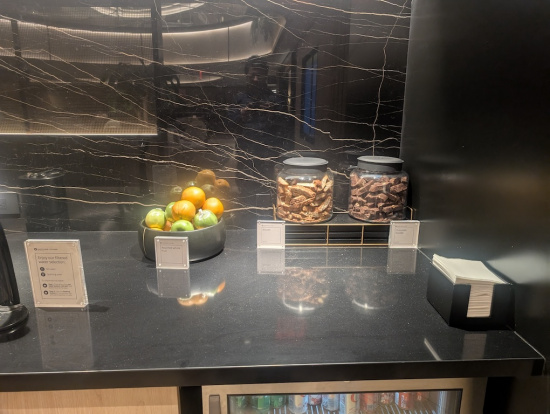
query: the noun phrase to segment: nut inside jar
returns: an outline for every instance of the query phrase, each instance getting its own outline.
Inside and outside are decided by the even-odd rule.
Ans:
[[[287,177],[286,179],[278,176],[277,183],[277,204],[276,209],[278,217],[287,221],[303,223],[309,223],[326,221],[332,217],[333,192],[334,180],[326,172],[323,177],[319,179],[314,179],[310,182],[306,181],[302,181],[298,178]]]
[[[352,173],[350,179],[351,188],[349,202],[349,214],[353,217],[364,221],[383,222],[387,222],[404,218],[406,204],[408,176],[392,177],[387,175],[383,175],[366,177],[361,177],[356,174]]]

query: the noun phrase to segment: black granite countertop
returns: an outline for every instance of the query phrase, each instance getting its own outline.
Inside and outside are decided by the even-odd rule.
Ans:
[[[288,248],[280,253],[256,250],[256,232],[251,230],[229,230],[223,253],[206,261],[191,264],[190,271],[157,271],[154,263],[143,258],[135,232],[95,232],[12,234],[8,238],[17,275],[22,303],[30,309],[27,335],[10,342],[0,343],[0,387],[1,391],[217,384],[414,378],[513,376],[540,375],[544,359],[513,331],[469,332],[449,327],[425,299],[429,260],[416,250],[350,247]],[[80,238],[90,306],[87,310],[47,310],[34,308],[23,244],[27,238]]]

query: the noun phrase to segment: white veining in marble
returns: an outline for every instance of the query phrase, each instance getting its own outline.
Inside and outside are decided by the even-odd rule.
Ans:
[[[135,7],[107,7],[100,1],[36,2],[29,0],[0,5],[0,219],[8,231],[33,230],[131,230],[150,208],[167,204],[171,189],[194,179],[199,170],[210,169],[229,183],[230,189],[216,193],[225,202],[227,223],[236,227],[253,227],[257,218],[272,215],[274,176],[289,151],[326,158],[336,177],[335,208],[344,212],[347,205],[348,173],[358,155],[399,155],[411,1],[362,0],[312,1],[229,0],[225,2],[163,2],[161,17],[154,21],[147,1]],[[264,89],[247,89],[245,63],[251,55],[260,55],[269,68]],[[1,208],[16,194],[22,215],[7,215]],[[54,179],[27,179],[24,174],[59,170]]]

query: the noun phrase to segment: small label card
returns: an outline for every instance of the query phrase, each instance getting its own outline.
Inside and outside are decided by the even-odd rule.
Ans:
[[[390,228],[388,246],[390,248],[417,248],[418,244],[418,240],[420,223],[418,220],[404,220],[402,221],[394,221],[390,222]]]
[[[285,222],[276,220],[257,220],[257,248],[278,248],[285,249]]]
[[[35,305],[37,307],[61,307],[84,308],[88,303],[80,245],[80,240],[60,240],[30,239],[25,241],[25,247]]]
[[[188,237],[179,237],[157,236],[155,238],[155,243],[156,265],[157,269],[189,269],[189,254]]]

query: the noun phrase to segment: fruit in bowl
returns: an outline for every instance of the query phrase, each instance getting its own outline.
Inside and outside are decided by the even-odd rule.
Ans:
[[[188,187],[184,189],[181,196],[181,200],[190,201],[194,206],[197,209],[201,208],[205,201],[206,197],[204,190],[198,187],[191,186],[193,187]]]
[[[198,261],[214,256],[223,250],[225,239],[225,223],[222,217],[224,210],[223,202],[214,197],[206,198],[205,192],[201,188],[194,186],[190,186],[181,191],[181,199],[171,202],[163,208],[154,208],[149,211],[140,225],[138,232],[138,239],[143,253],[149,260],[155,260],[155,250],[154,237],[161,235],[171,237],[188,237],[189,255],[190,261]]]
[[[224,211],[224,207],[222,203],[218,198],[212,197],[206,200],[202,206],[202,210],[206,210],[210,211],[214,213],[218,219],[221,218],[222,215]]]
[[[172,208],[175,203],[176,202],[171,202],[166,206],[165,211],[165,217],[167,221],[171,222],[175,221],[174,220],[172,213]]]
[[[166,220],[165,213],[161,208],[156,208],[151,210],[146,214],[145,221],[147,227],[154,229],[162,230],[164,228]]]
[[[186,198],[174,202],[170,202],[164,209],[158,208],[154,208],[148,212],[144,221],[148,228],[167,231],[191,231],[195,229],[200,229],[212,226],[218,223],[222,216],[224,211],[223,203],[218,199],[214,197],[209,198],[203,201],[204,195],[198,195],[194,190],[186,195],[184,190],[181,197],[186,196]],[[195,205],[202,201],[201,206],[197,209]]]
[[[187,220],[178,220],[173,223],[171,227],[170,231],[193,231],[194,227],[192,223]]]
[[[196,209],[192,202],[185,200],[180,200],[173,203],[171,210],[171,214],[173,221],[182,220],[186,220],[191,221],[195,215]]]
[[[218,220],[216,216],[212,211],[200,209],[193,219],[193,224],[196,229],[201,229],[205,228],[210,227],[218,223]]]
[[[155,236],[172,237],[188,237],[189,261],[194,262],[210,258],[221,252],[224,248],[226,236],[225,225],[223,218],[216,225],[200,229],[196,229],[189,231],[161,231],[158,229],[153,229],[146,226],[143,220],[138,227],[138,243],[145,257],[150,260],[155,261],[156,257],[155,250]]]

